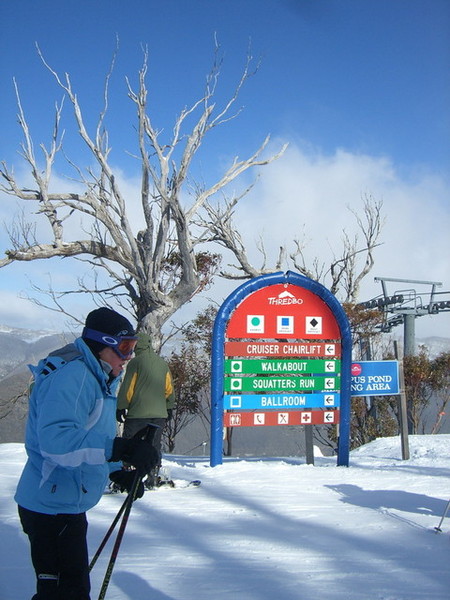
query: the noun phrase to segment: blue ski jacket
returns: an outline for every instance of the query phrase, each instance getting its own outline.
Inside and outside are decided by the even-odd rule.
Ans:
[[[99,362],[82,339],[78,337],[74,343],[54,352],[35,367],[30,367],[34,376],[34,382],[30,396],[28,418],[25,437],[25,445],[28,458],[17,487],[15,499],[19,505],[32,511],[48,514],[68,513],[73,514],[84,512],[98,503],[107,483],[109,473],[120,468],[121,463],[107,463],[112,454],[112,447],[116,432],[115,416],[117,399],[115,394],[120,377],[116,377],[111,381]]]

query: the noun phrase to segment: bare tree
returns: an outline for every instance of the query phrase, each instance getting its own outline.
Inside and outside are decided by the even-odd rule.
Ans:
[[[340,294],[344,302],[354,302],[358,297],[361,281],[372,269],[374,262],[374,250],[378,245],[384,222],[382,214],[382,202],[375,199],[370,195],[364,195],[363,200],[363,217],[359,216],[354,210],[349,209],[356,219],[357,226],[364,239],[361,243],[357,234],[351,239],[345,230],[343,231],[342,252],[338,258],[334,257],[329,266],[314,259],[312,265],[307,265],[304,253],[306,244],[298,239],[293,240],[295,248],[289,255],[289,259],[296,270],[308,277],[321,282],[327,286],[334,295]],[[263,239],[258,242],[258,249],[263,258],[263,264],[257,268],[249,262],[247,250],[240,234],[234,225],[233,218],[235,207],[243,195],[225,199],[220,205],[213,206],[209,203],[205,203],[205,213],[200,215],[197,222],[205,231],[205,241],[213,241],[232,252],[237,261],[237,265],[233,265],[234,271],[222,271],[221,276],[230,279],[245,279],[280,270],[287,260],[286,245],[280,246],[276,262],[268,265]],[[363,265],[357,260],[363,256]]]
[[[373,255],[382,229],[381,202],[365,197],[363,217],[355,216],[364,240],[360,243],[357,235],[352,239],[343,231],[343,252],[327,266],[315,260],[311,267],[306,264],[303,243],[294,239],[295,249],[289,256],[283,243],[273,263],[267,256],[262,239],[258,245],[263,261],[259,267],[252,264],[239,231],[233,221],[236,206],[252,187],[248,186],[239,193],[226,194],[230,185],[242,174],[268,164],[280,157],[287,146],[271,156],[266,154],[270,138],[266,137],[254,153],[244,159],[235,158],[218,180],[210,184],[194,181],[192,175],[194,160],[207,135],[214,129],[236,118],[240,112],[237,102],[242,88],[258,68],[249,52],[244,68],[233,92],[221,106],[214,100],[222,66],[219,47],[216,43],[213,63],[202,96],[179,113],[169,136],[156,128],[149,114],[147,83],[148,53],[145,48],[136,90],[127,78],[127,92],[136,112],[137,160],[141,170],[139,208],[143,226],[136,232],[131,217],[137,206],[122,190],[119,173],[112,167],[107,122],[110,87],[117,50],[105,79],[103,105],[93,132],[89,131],[75,90],[68,74],[61,76],[48,63],[38,48],[40,58],[63,92],[73,112],[81,146],[87,149],[94,164],[84,169],[66,157],[63,148],[64,132],[60,129],[64,100],[56,105],[54,124],[49,145],[40,144],[41,155],[38,160],[17,85],[14,80],[18,107],[18,118],[24,137],[20,152],[31,172],[33,189],[19,184],[12,168],[2,162],[0,168],[0,191],[32,205],[36,209],[37,219],[44,219],[50,227],[52,240],[45,242],[38,239],[36,222],[27,222],[24,212],[9,230],[11,246],[0,261],[0,268],[18,261],[68,257],[84,262],[92,268],[93,280],[89,283],[82,277],[70,291],[55,291],[51,284],[46,291],[32,283],[34,291],[44,291],[50,299],[50,308],[79,319],[65,311],[64,300],[68,294],[90,294],[98,304],[117,303],[137,320],[138,328],[151,333],[157,350],[161,340],[161,328],[177,310],[211,282],[215,275],[235,279],[245,279],[279,270],[290,263],[296,270],[325,284],[345,301],[353,301],[357,297],[360,283],[373,266]],[[55,161],[62,155],[74,174],[71,192],[55,191]],[[229,250],[236,261],[232,271],[219,270],[221,255],[207,250],[219,247]],[[73,227],[81,219],[83,229]]]
[[[7,417],[14,409],[20,400],[27,397],[28,391],[28,387],[12,397],[6,399],[0,398],[0,419]]]
[[[296,251],[290,255],[295,267],[303,275],[327,284],[331,292],[336,295],[340,292],[343,301],[347,303],[353,303],[358,299],[361,282],[371,270],[374,264],[374,250],[378,245],[384,222],[382,211],[383,201],[366,194],[363,198],[363,207],[362,216],[349,208],[350,212],[354,215],[360,235],[362,234],[363,239],[361,243],[357,233],[351,239],[347,232],[343,231],[341,255],[333,259],[329,266],[315,259],[311,268],[307,266],[304,255],[304,244],[295,239]],[[363,256],[362,264],[357,260]]]
[[[214,61],[202,96],[178,115],[168,140],[162,142],[162,134],[152,122],[148,109],[146,77],[149,53],[145,50],[136,90],[127,79],[128,95],[135,107],[137,118],[137,156],[141,169],[140,203],[144,228],[134,233],[130,217],[132,200],[125,197],[109,158],[111,150],[106,122],[109,99],[109,90],[117,49],[104,85],[104,104],[93,132],[89,132],[77,95],[69,75],[60,76],[47,62],[38,48],[40,58],[70,102],[81,141],[88,149],[95,165],[84,169],[66,158],[76,175],[73,192],[65,193],[52,190],[55,160],[63,151],[64,132],[60,132],[63,102],[56,105],[53,133],[48,147],[41,143],[43,167],[37,157],[17,85],[14,81],[18,106],[18,117],[24,138],[21,148],[22,156],[29,166],[34,183],[33,190],[20,185],[13,171],[3,161],[0,170],[2,192],[37,206],[37,217],[46,219],[51,228],[52,241],[45,243],[36,239],[35,227],[22,217],[9,232],[11,247],[0,262],[0,268],[17,261],[28,261],[58,257],[75,257],[95,267],[95,271],[105,273],[109,284],[102,286],[97,278],[91,287],[79,280],[77,290],[51,294],[57,303],[65,294],[79,292],[95,294],[102,293],[103,302],[112,296],[136,318],[139,328],[149,332],[158,345],[162,325],[182,306],[211,281],[218,268],[219,255],[199,250],[200,245],[211,238],[209,229],[221,228],[222,211],[212,214],[209,202],[218,193],[225,194],[225,188],[245,172],[270,163],[283,154],[285,146],[275,155],[264,156],[271,137],[266,137],[253,154],[245,159],[235,158],[222,176],[210,186],[189,182],[192,163],[208,132],[235,118],[240,112],[237,101],[242,88],[252,74],[253,60],[249,53],[245,66],[234,91],[221,108],[214,100],[221,69],[220,49],[216,43]],[[68,239],[67,224],[82,216],[87,235],[85,239]],[[236,244],[229,246],[243,264],[243,248]],[[253,276],[255,271],[248,262],[246,276]],[[234,206],[239,198],[234,198],[230,203]],[[189,191],[191,200],[190,205],[186,200]]]
[[[433,434],[439,433],[443,418],[448,405],[450,405],[450,352],[442,352],[432,362],[432,371],[433,375],[432,380],[432,385],[436,395],[437,405],[437,414],[435,418],[435,422],[431,430],[432,435]]]

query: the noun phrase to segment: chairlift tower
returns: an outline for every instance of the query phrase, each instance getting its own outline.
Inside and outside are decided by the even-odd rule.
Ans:
[[[404,356],[410,356],[415,354],[415,319],[418,317],[431,314],[438,314],[440,310],[439,303],[436,302],[436,288],[443,286],[440,282],[374,277],[374,281],[381,281],[384,301],[386,302],[384,312],[388,314],[390,313],[402,317],[404,326]],[[403,295],[403,300],[399,306],[393,305],[388,303],[389,297],[387,290],[387,282],[417,285],[431,286],[430,290],[424,294],[417,291],[413,288],[395,291],[394,296]],[[387,320],[388,332],[393,327],[389,325],[390,320]],[[443,301],[443,305],[447,304],[450,309],[450,302]],[[428,304],[423,303],[425,298]],[[441,306],[443,310],[447,307]]]
[[[435,288],[442,287],[441,282],[402,279],[394,278],[375,277],[374,281],[380,281],[382,288],[382,294],[371,300],[359,304],[362,308],[373,309],[378,309],[384,313],[384,320],[380,327],[380,331],[388,333],[396,326],[404,324],[404,337],[403,352],[404,356],[413,356],[415,352],[415,319],[421,316],[436,314],[450,311],[450,292],[437,292]],[[409,287],[398,289],[390,295],[387,288],[388,283],[409,285]],[[409,406],[406,417],[409,434],[413,432],[412,418]],[[417,291],[416,286],[429,286],[427,291]],[[371,410],[375,410],[375,405],[369,401]],[[370,343],[368,349],[370,353]]]
[[[382,287],[382,294],[369,301],[364,302],[359,305],[365,308],[373,309],[377,308],[384,313],[385,318],[380,327],[382,332],[390,332],[393,327],[404,324],[404,356],[410,356],[415,354],[415,319],[421,316],[450,311],[450,292],[438,292],[437,288],[442,286],[441,282],[378,277],[373,279],[380,282]],[[388,283],[401,284],[408,284],[407,288],[396,289],[392,295],[388,293]],[[415,286],[429,286],[427,291],[417,291]]]

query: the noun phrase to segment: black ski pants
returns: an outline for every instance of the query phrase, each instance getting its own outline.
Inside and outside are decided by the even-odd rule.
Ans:
[[[87,521],[85,513],[75,514],[62,514],[50,515],[34,512],[19,506],[18,510],[22,526],[30,541],[32,562],[36,573],[36,593],[31,600],[90,600],[90,587],[88,554],[86,537],[87,531]]]

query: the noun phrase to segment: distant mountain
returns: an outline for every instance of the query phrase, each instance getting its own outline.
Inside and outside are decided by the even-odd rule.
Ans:
[[[42,330],[38,331],[0,326],[0,342],[2,350],[0,358],[0,381],[4,376],[9,376],[15,371],[31,362],[37,362],[43,357],[51,351],[73,340],[74,336],[70,334]]]
[[[23,441],[25,424],[28,407],[28,402],[26,394],[30,380],[31,373],[28,368],[28,364],[34,364],[54,350],[66,344],[73,339],[74,335],[46,330],[32,330],[10,327],[0,324],[0,346],[2,350],[0,357],[0,442],[10,442]]]
[[[435,336],[429,337],[416,339],[416,347],[421,345],[425,346],[428,350],[430,358],[434,358],[444,352],[450,352],[450,338],[440,337]]]
[[[5,334],[19,339],[23,342],[32,343],[46,337],[56,335],[59,333],[52,330],[32,330],[14,327],[10,327],[5,325],[0,325],[0,334]]]

